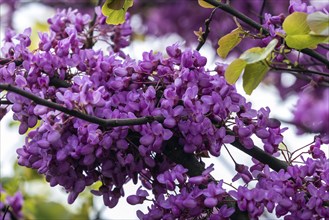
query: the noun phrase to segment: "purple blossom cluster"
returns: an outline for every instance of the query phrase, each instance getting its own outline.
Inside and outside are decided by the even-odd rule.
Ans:
[[[177,165],[171,170],[159,175],[157,179],[162,186],[168,190],[154,195],[156,199],[152,200],[153,204],[148,209],[148,213],[145,214],[139,210],[136,215],[141,219],[182,219],[199,218],[201,217],[207,219],[228,219],[234,213],[235,209],[225,204],[221,206],[217,209],[218,203],[228,200],[226,191],[222,186],[224,181],[214,182],[211,181],[210,172],[214,170],[212,166],[208,167],[202,174],[201,176],[193,177],[188,179],[186,174],[187,170],[180,165]],[[136,198],[136,196],[130,196],[127,201],[131,204],[137,204],[131,202],[132,198]],[[144,201],[147,195],[144,191],[143,196],[138,198],[143,198]],[[141,194],[142,190],[138,190],[137,194]]]
[[[85,188],[98,181],[102,181],[102,186],[93,194],[103,196],[104,204],[113,208],[124,194],[123,186],[131,179],[136,184],[139,178],[143,185],[160,193],[174,188],[173,182],[168,182],[166,173],[175,166],[162,152],[165,141],[175,137],[186,153],[198,153],[207,152],[218,157],[223,143],[231,143],[239,139],[247,149],[253,148],[252,134],[261,139],[267,152],[274,153],[282,139],[280,124],[269,118],[269,109],[254,110],[244,97],[237,93],[234,87],[226,83],[222,73],[214,75],[205,69],[207,60],[199,52],[190,50],[182,51],[176,44],[167,48],[168,59],[160,53],[144,52],[142,60],[136,61],[127,56],[123,60],[119,53],[106,55],[104,51],[96,51],[85,47],[88,37],[85,33],[89,26],[90,18],[73,11],[59,11],[53,18],[48,20],[51,30],[50,34],[40,34],[39,50],[30,52],[26,47],[30,45],[29,30],[19,35],[7,34],[7,41],[2,49],[5,58],[14,60],[1,66],[0,71],[1,83],[9,83],[45,99],[62,105],[68,109],[75,110],[103,119],[134,119],[138,117],[157,116],[161,115],[165,118],[163,123],[155,121],[146,124],[108,128],[82,120],[34,103],[30,100],[11,92],[6,94],[7,99],[11,102],[14,119],[21,122],[19,132],[24,135],[28,128],[33,128],[39,120],[41,124],[27,134],[25,145],[17,151],[19,164],[36,170],[45,176],[51,186],[60,185],[69,193],[68,202],[72,203]],[[219,200],[206,198],[208,194],[201,191],[207,208],[214,207]],[[138,192],[133,201],[141,202],[145,193]],[[183,182],[182,175],[171,178]],[[218,185],[209,185],[209,190],[215,190]],[[11,40],[14,36],[18,43]],[[230,210],[223,207],[223,212]],[[59,79],[63,84],[56,83]],[[208,197],[216,196],[210,193]],[[231,128],[232,133],[226,132]]]
[[[94,195],[103,197],[104,204],[112,209],[125,194],[124,186],[130,181],[140,186],[135,194],[127,197],[127,202],[133,205],[153,201],[147,213],[137,212],[139,219],[187,219],[191,218],[228,219],[235,211],[235,203],[241,211],[247,211],[250,217],[257,219],[266,209],[288,219],[328,218],[328,160],[320,146],[329,142],[327,122],[309,123],[310,119],[328,117],[328,109],[323,106],[329,95],[327,89],[322,93],[307,94],[297,105],[294,119],[296,123],[321,134],[307,152],[314,157],[303,160],[303,165],[291,165],[285,170],[271,171],[268,166],[254,160],[255,165],[251,167],[235,162],[236,174],[233,181],[241,178],[246,184],[257,179],[256,187],[250,189],[247,184],[229,192],[223,188],[224,180],[217,181],[211,176],[212,166],[206,168],[200,176],[190,175],[188,170],[165,153],[167,148],[180,148],[184,154],[194,155],[198,162],[203,155],[220,156],[223,145],[240,143],[246,152],[255,149],[254,140],[260,140],[267,155],[277,156],[284,130],[278,120],[270,118],[270,111],[268,107],[257,110],[224,79],[224,66],[217,65],[215,73],[205,68],[208,60],[195,50],[181,50],[177,43],[166,48],[166,56],[159,52],[144,52],[141,60],[134,60],[120,49],[129,45],[131,33],[129,16],[124,24],[117,26],[108,26],[98,7],[95,19],[71,9],[58,11],[56,15],[48,20],[51,33],[39,33],[39,48],[33,52],[27,49],[30,44],[30,28],[18,35],[10,31],[6,32],[4,45],[1,50],[4,61],[0,64],[0,83],[12,85],[28,93],[71,110],[71,115],[39,104],[13,92],[3,94],[9,103],[2,109],[0,117],[10,109],[14,112],[14,120],[20,121],[19,134],[27,133],[24,146],[17,150],[19,164],[36,170],[45,177],[51,186],[59,185],[67,191],[70,205],[89,186],[97,182],[102,183],[98,190],[91,190]],[[119,126],[104,126],[96,122],[92,123],[73,115],[77,112],[100,120],[134,120],[142,118],[150,119],[147,123]],[[270,30],[270,37],[276,37],[285,16],[266,14],[264,26]],[[105,41],[111,47],[109,51],[92,49],[97,41]],[[293,3],[290,10],[300,10]],[[17,208],[20,200],[12,202]],[[150,198],[150,190],[155,197]],[[153,119],[160,116],[161,120]]]
[[[229,191],[230,195],[237,200],[237,204],[240,210],[248,212],[251,218],[256,219],[266,210],[271,213],[275,213],[278,218],[284,216],[285,219],[301,219],[305,220],[312,219],[325,219],[329,218],[329,209],[328,205],[329,197],[328,189],[329,185],[328,178],[329,171],[328,160],[325,156],[325,154],[320,148],[321,142],[319,138],[315,144],[310,147],[310,152],[314,158],[308,158],[303,161],[303,165],[290,165],[286,171],[282,170],[278,172],[274,171],[270,171],[269,167],[266,165],[261,168],[253,169],[252,175],[258,180],[255,188],[249,188],[245,186],[241,186],[236,190]]]
[[[17,192],[13,195],[12,196],[7,194],[7,192],[3,189],[1,185],[0,186],[0,193],[1,197],[0,204],[0,217],[2,220],[23,219],[22,206],[23,208],[23,197],[21,192]]]

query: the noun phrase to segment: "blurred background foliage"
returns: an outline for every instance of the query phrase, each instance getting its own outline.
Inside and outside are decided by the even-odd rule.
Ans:
[[[22,192],[24,199],[23,214],[25,220],[52,219],[88,220],[90,216],[90,213],[93,208],[93,196],[87,191],[83,192],[79,198],[79,203],[74,209],[65,202],[61,201],[52,188],[50,188],[47,182],[34,170],[19,166],[14,162],[14,171],[13,176],[7,177],[1,177],[0,183],[7,195],[3,194],[1,196],[1,201],[4,201],[6,196],[11,195],[18,191]],[[93,188],[97,188],[100,186],[93,186]],[[98,183],[93,185],[99,185]]]

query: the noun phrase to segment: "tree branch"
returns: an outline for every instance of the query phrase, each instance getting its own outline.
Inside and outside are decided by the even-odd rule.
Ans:
[[[325,73],[317,71],[310,70],[304,69],[295,69],[294,67],[294,69],[278,67],[273,65],[270,65],[270,68],[274,70],[280,70],[290,72],[291,72],[308,73],[322,76],[327,77],[329,77],[329,73]]]
[[[198,51],[200,50],[205,43],[207,39],[210,32],[210,28],[209,27],[212,20],[214,14],[217,8],[213,9],[208,19],[205,20],[205,30],[202,34],[201,39],[199,39],[199,43],[196,49]]]
[[[226,4],[219,2],[215,0],[203,0],[206,2],[214,6],[215,7],[217,7],[230,14],[238,18],[250,26],[254,28],[267,35],[269,34],[269,31],[266,29],[260,24],[256,22],[252,19],[246,16],[245,15]],[[321,62],[327,66],[328,69],[329,67],[329,60],[320,54],[310,49],[302,49],[301,52],[308,55]]]
[[[88,36],[87,37],[85,44],[84,43],[84,48],[92,48],[94,46],[95,42],[93,41],[94,29],[95,24],[97,19],[97,14],[95,10],[94,13],[93,18],[89,24]],[[102,2],[102,0],[98,0],[97,5],[95,6],[100,6]]]
[[[263,15],[266,3],[266,0],[263,0],[260,12],[259,13],[260,24],[261,23],[265,22],[263,20]]]
[[[326,65],[326,66],[329,70],[329,60],[325,57],[318,53],[313,50],[306,48],[308,49],[304,49],[300,51],[305,54],[306,54],[315,59]]]
[[[11,105],[12,103],[8,100],[2,100],[1,98],[0,102],[0,106],[3,105]]]
[[[237,140],[230,144],[235,147],[241,151],[256,159],[261,162],[261,163],[266,164],[272,169],[278,172],[279,171],[282,169],[287,170],[287,168],[289,165],[287,162],[280,160],[267,153],[261,149],[256,146],[255,145],[252,149],[248,149],[243,146],[238,140]],[[228,133],[231,133],[233,131],[228,131]]]
[[[22,64],[24,62],[21,60],[15,60],[4,58],[0,58],[0,65],[4,65],[10,63],[10,62],[14,62],[16,66],[18,66]]]
[[[4,90],[13,92],[29,99],[33,101],[38,104],[60,111],[64,113],[89,122],[94,123],[106,128],[110,127],[127,126],[144,124],[149,123],[154,121],[163,122],[165,118],[162,116],[149,116],[137,118],[121,119],[105,119],[94,116],[88,115],[76,110],[72,110],[68,109],[62,105],[44,99],[37,96],[12,85],[8,84],[0,84],[0,90]],[[277,159],[268,154],[256,146],[251,149],[246,149],[237,139],[232,145],[247,154],[253,157],[263,163],[269,165],[273,169],[277,171],[281,169],[286,169],[288,165],[284,162]],[[203,167],[196,167],[192,166],[195,168],[191,171],[190,175],[195,175],[201,171],[202,174]],[[189,166],[189,160],[195,160],[191,156],[187,156],[186,162],[186,166],[190,167]],[[180,162],[184,162],[186,160],[179,157],[176,159],[183,160]],[[232,130],[228,130],[227,132],[234,135]]]
[[[75,110],[71,110],[61,105],[44,99],[37,96],[12,85],[8,84],[0,84],[0,90],[4,90],[13,92],[29,99],[33,101],[37,104],[39,104],[50,108],[55,109],[64,113],[89,122],[94,123],[106,128],[111,127],[137,125],[149,123],[155,121],[163,122],[164,118],[163,116],[149,116],[137,118],[121,119],[104,119],[97,117],[85,114],[79,111]]]
[[[262,25],[256,22],[252,19],[248,17],[240,12],[236,10],[227,4],[222,3],[215,0],[203,0],[206,2],[214,6],[215,7],[217,7],[230,14],[238,18],[250,26],[260,31],[265,34],[269,34],[269,31],[265,29],[264,28]]]

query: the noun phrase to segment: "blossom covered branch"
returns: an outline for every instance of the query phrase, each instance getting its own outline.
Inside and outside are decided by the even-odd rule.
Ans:
[[[49,19],[50,33],[39,33],[40,43],[34,52],[27,49],[31,43],[29,28],[19,35],[7,30],[0,60],[0,90],[4,91],[0,103],[8,105],[0,108],[1,116],[9,110],[13,111],[13,119],[19,122],[19,134],[26,134],[25,144],[17,150],[18,164],[35,170],[45,177],[50,186],[60,185],[68,194],[68,204],[73,203],[88,186],[99,183],[100,187],[90,191],[94,196],[102,196],[105,207],[114,208],[125,194],[125,185],[130,181],[139,186],[135,194],[128,195],[127,202],[132,205],[141,204],[148,200],[150,204],[146,212],[136,211],[139,219],[193,219],[201,217],[207,219],[256,219],[266,211],[274,213],[278,217],[307,220],[311,218],[329,218],[327,210],[329,201],[328,184],[329,162],[321,147],[329,142],[326,123],[317,119],[327,115],[320,100],[312,109],[308,104],[312,98],[307,97],[297,104],[313,112],[313,108],[324,109],[313,117],[318,117],[308,128],[319,133],[311,144],[302,147],[302,153],[296,151],[290,152],[287,145],[285,153],[279,146],[283,141],[284,129],[279,121],[270,117],[271,110],[267,107],[256,109],[224,77],[228,70],[225,65],[215,63],[215,73],[207,69],[207,59],[196,50],[182,49],[178,43],[168,46],[165,55],[159,52],[149,51],[143,53],[141,59],[135,60],[122,50],[129,45],[131,38],[130,14],[126,14],[126,22],[118,26],[108,25],[98,6],[94,18],[70,9],[57,12],[55,16]],[[223,145],[227,149],[229,144],[252,157],[251,165],[241,164],[236,155],[229,153],[235,166],[233,180],[217,179],[213,178],[216,168],[212,165],[206,167],[204,163],[209,156],[221,158]],[[217,5],[261,32],[259,36],[264,44],[269,44],[264,32],[272,32],[228,5],[209,0]],[[271,28],[282,25],[282,17],[266,15],[264,19]],[[306,120],[300,109],[295,112],[295,120]],[[309,154],[308,158],[298,164],[294,161],[302,154]],[[106,42],[102,50],[93,48],[94,42]],[[266,51],[254,59],[263,61],[269,55]],[[110,3],[105,6],[114,10],[120,5]],[[284,63],[275,49],[276,62]],[[277,159],[281,152],[287,162]],[[181,3],[173,1],[167,7]],[[248,67],[258,73],[258,68]],[[256,60],[248,60],[250,65]],[[324,92],[323,99],[329,96]],[[262,51],[267,49],[257,48]],[[241,183],[235,181],[241,179]]]

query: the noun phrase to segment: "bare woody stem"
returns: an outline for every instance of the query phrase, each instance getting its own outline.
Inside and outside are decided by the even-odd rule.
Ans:
[[[199,39],[199,43],[196,49],[198,51],[200,50],[205,43],[207,39],[210,32],[210,27],[209,27],[212,20],[214,14],[217,8],[215,8],[211,13],[208,19],[205,20],[205,30],[202,34],[201,39]]]
[[[238,140],[235,140],[231,145],[255,159],[264,164],[266,164],[272,169],[278,172],[279,171],[282,169],[285,170],[288,168],[288,163],[284,161],[278,159],[267,153],[261,149],[256,146],[255,145],[252,149],[248,149],[243,146]],[[227,131],[230,133],[232,133],[232,131]]]
[[[215,7],[219,8],[228,13],[236,17],[245,23],[263,33],[268,35],[269,31],[266,29],[260,24],[238,11],[233,8],[227,4],[222,3],[215,0],[203,0],[206,2],[214,6]],[[301,52],[317,60],[326,65],[327,68],[329,68],[329,60],[325,57],[318,53],[310,49],[302,49]]]

